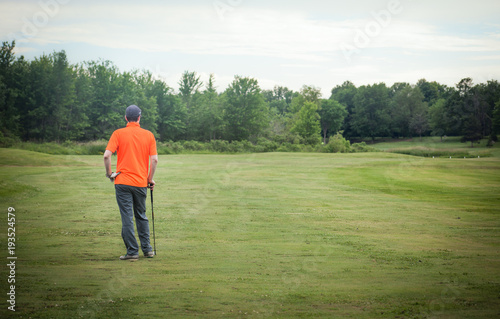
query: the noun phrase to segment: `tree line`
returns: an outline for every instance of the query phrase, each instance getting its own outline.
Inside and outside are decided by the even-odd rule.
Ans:
[[[214,76],[210,75],[208,82],[203,83],[196,72],[185,71],[180,78],[177,91],[147,71],[122,72],[110,61],[90,61],[73,65],[69,63],[65,51],[44,55],[29,61],[22,56],[15,58],[13,43],[3,42],[0,54],[0,143],[4,144],[14,140],[47,142],[82,141],[108,139],[114,130],[124,126],[124,109],[132,103],[142,108],[141,126],[152,131],[159,141],[178,141],[185,140],[206,141],[219,140],[256,142],[261,138],[279,143],[306,144],[313,145],[328,141],[329,137],[342,133],[349,140],[382,137],[411,137],[428,135],[443,136],[448,135],[463,136],[463,140],[473,142],[487,137],[494,142],[500,128],[500,84],[495,80],[475,85],[470,77],[462,79],[454,88],[421,79],[416,84],[396,83],[389,87],[382,83],[357,87],[349,81],[334,87],[329,98],[323,98],[319,88],[305,85],[297,92],[282,86],[275,86],[273,90],[262,90],[256,79],[239,76],[222,92],[218,92]]]

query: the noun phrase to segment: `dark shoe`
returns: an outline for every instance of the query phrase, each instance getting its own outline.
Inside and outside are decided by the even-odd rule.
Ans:
[[[149,251],[151,252],[144,253],[144,257],[148,258],[152,258],[154,257],[154,253],[153,251]]]
[[[128,255],[120,256],[120,260],[137,260],[139,259],[139,255],[130,255],[126,254]]]

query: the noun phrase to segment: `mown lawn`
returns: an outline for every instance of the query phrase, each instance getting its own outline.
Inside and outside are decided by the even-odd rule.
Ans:
[[[183,318],[196,317],[219,318],[297,318],[312,317],[335,318],[490,318],[500,316],[500,159],[496,157],[460,159],[418,157],[387,153],[341,154],[277,153],[226,155],[181,155],[161,156],[154,199],[157,258],[131,262],[117,260],[125,251],[120,235],[121,225],[112,184],[105,178],[101,156],[53,156],[18,150],[0,149],[0,197],[5,217],[10,206],[16,209],[16,318]],[[5,263],[7,255],[7,224],[5,218],[0,233]],[[2,267],[0,274],[4,296],[7,292],[8,268]],[[0,317],[13,317],[5,301]]]

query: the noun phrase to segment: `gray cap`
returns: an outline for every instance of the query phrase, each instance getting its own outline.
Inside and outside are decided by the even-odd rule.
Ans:
[[[140,116],[141,114],[141,110],[138,106],[134,105],[131,105],[127,107],[126,112],[126,117],[129,118],[136,118]]]

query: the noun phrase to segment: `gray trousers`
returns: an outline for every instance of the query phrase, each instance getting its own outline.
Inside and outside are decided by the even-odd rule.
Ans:
[[[150,244],[150,239],[149,222],[146,216],[146,207],[147,187],[137,187],[125,185],[115,185],[116,197],[121,216],[122,224],[122,237],[127,250],[127,255],[137,255],[139,251],[138,243],[137,242],[134,231],[134,216],[136,222],[137,230],[141,245],[141,250],[145,253],[152,251],[152,248]]]

